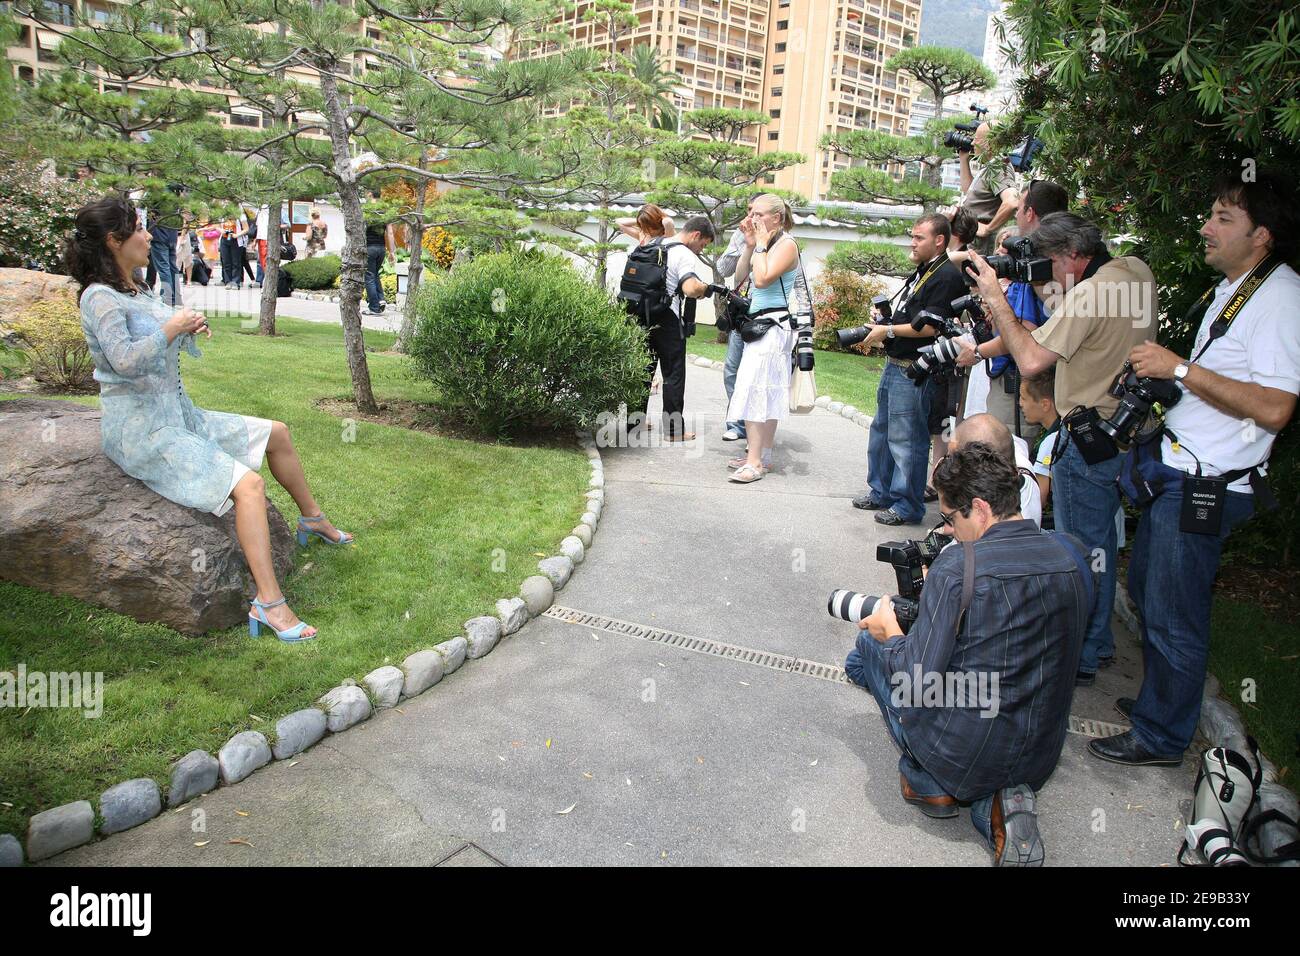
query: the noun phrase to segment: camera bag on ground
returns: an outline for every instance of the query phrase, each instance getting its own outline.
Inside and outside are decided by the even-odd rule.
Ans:
[[[292,296],[294,288],[292,277],[286,270],[280,269],[278,273],[277,290],[277,297],[283,298]]]
[[[620,285],[618,300],[623,303],[628,312],[642,327],[651,328],[672,316],[671,304],[673,298],[667,290],[668,254],[661,238],[656,238],[633,249],[628,255]]]
[[[1254,762],[1236,751],[1221,747],[1210,748],[1203,752],[1194,788],[1193,807],[1184,842],[1177,856],[1179,864],[1185,866],[1213,866],[1250,865],[1243,849],[1243,822],[1256,802],[1262,775],[1257,747],[1253,738],[1247,737]]]
[[[280,256],[282,262],[295,260],[297,256],[297,250],[295,245],[291,242],[281,245]]]
[[[191,282],[204,286],[208,285],[211,278],[211,271],[204,260],[201,258],[194,258],[191,272]]]

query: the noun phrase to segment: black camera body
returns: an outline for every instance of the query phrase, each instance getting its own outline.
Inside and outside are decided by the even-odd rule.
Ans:
[[[974,122],[954,124],[956,130],[961,132],[951,131],[944,136],[944,146],[955,150],[960,153],[973,151],[973,136],[984,117],[989,112],[989,108],[975,102],[968,107],[974,114]]]
[[[845,349],[864,341],[871,331],[871,324],[838,330],[835,333],[839,347]],[[892,299],[884,294],[873,297],[872,305],[880,314],[884,322],[888,323],[892,318]]]
[[[997,335],[985,311],[983,302],[978,294],[972,293],[951,301],[951,306],[958,314],[965,312],[970,316],[972,323],[972,334],[977,344],[983,344],[993,339]]]
[[[717,324],[720,332],[739,331],[749,315],[750,300],[731,289],[721,285],[710,285],[709,290],[711,294],[723,296],[724,306],[721,314],[717,318]]]
[[[919,616],[919,598],[924,582],[923,568],[927,568],[950,538],[933,531],[924,541],[883,542],[877,546],[877,560],[892,565],[896,575],[898,593],[890,598],[902,632],[906,635]],[[836,590],[829,596],[828,611],[832,616],[854,623],[869,615],[880,597],[846,590]]]
[[[1119,399],[1119,404],[1111,418],[1100,422],[1098,427],[1118,443],[1127,444],[1131,443],[1138,430],[1150,414],[1152,406],[1158,404],[1164,409],[1172,408],[1181,400],[1182,391],[1174,381],[1138,376],[1129,362],[1126,362],[1109,390],[1110,395]]]
[[[1052,281],[1052,265],[1050,259],[1035,254],[1032,236],[1023,236],[1007,244],[1008,254],[987,256],[986,261],[999,279],[1029,283],[1039,283]]]

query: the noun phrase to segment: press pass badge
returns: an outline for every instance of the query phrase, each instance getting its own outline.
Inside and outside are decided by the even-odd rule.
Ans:
[[[1184,481],[1180,528],[1183,532],[1216,535],[1220,534],[1227,493],[1227,481],[1220,478],[1189,476]]]

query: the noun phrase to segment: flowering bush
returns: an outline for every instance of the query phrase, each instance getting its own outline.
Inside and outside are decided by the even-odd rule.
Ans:
[[[26,161],[0,162],[0,222],[5,225],[0,231],[0,265],[23,267],[34,261],[47,271],[61,272],[64,237],[72,228],[73,215],[78,208],[96,195],[89,184],[58,179],[40,165]]]
[[[449,269],[454,259],[456,249],[454,240],[451,234],[441,227],[434,227],[423,232],[422,244],[424,251],[431,255],[439,267],[443,269]]]
[[[828,268],[820,274],[814,284],[814,306],[815,310],[814,345],[818,349],[840,351],[856,351],[865,355],[868,351],[861,342],[847,350],[840,349],[834,333],[838,330],[870,323],[872,299],[884,291],[883,283],[876,279],[869,279],[845,269]]]
[[[14,332],[28,345],[27,360],[37,381],[64,389],[80,389],[90,385],[93,364],[82,329],[76,298],[69,292],[58,292],[29,307],[14,326]]]

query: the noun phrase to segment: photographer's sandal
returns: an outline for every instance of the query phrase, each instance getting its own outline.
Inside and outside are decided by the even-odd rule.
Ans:
[[[749,464],[745,464],[729,476],[729,481],[736,483],[751,483],[762,479],[763,475],[763,469]]]
[[[921,796],[915,793],[910,786],[905,776],[900,773],[900,788],[902,797],[906,803],[917,806],[925,816],[937,819],[947,819],[956,817],[959,813],[958,805],[955,798],[946,794],[935,796]]]
[[[1035,793],[1029,786],[1023,784],[1012,788],[1005,788],[994,795],[990,815],[991,838],[995,866],[1043,866],[1045,852],[1037,822]]]

